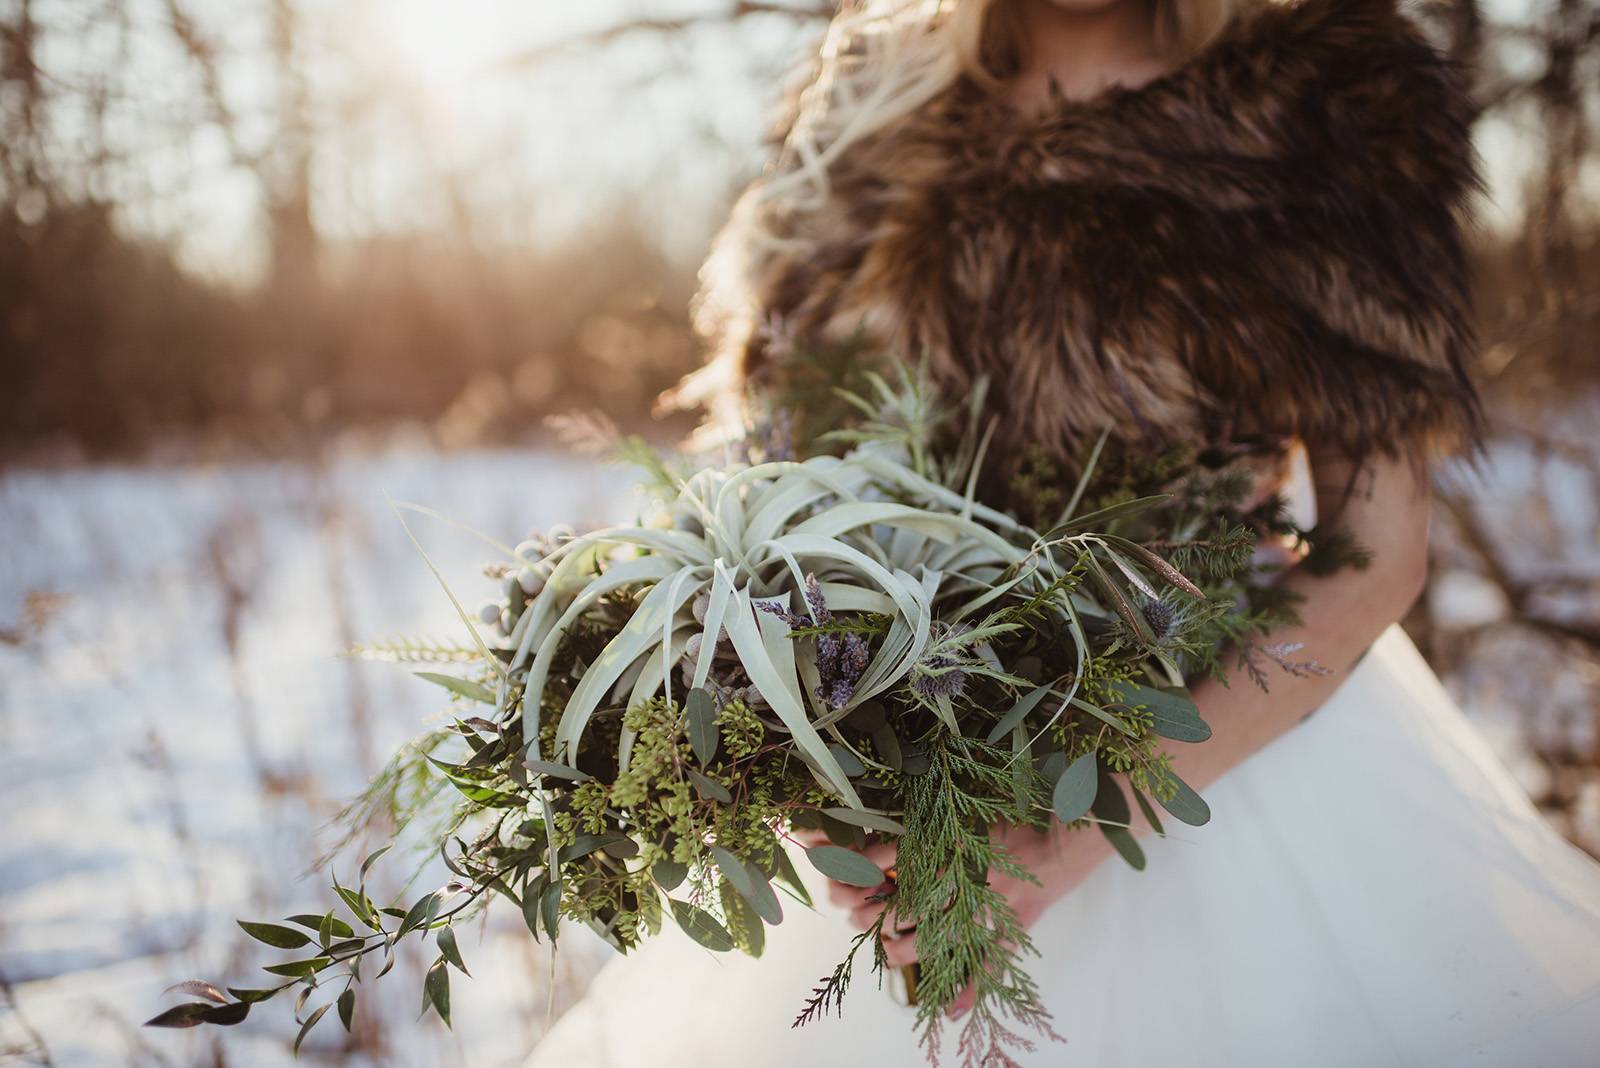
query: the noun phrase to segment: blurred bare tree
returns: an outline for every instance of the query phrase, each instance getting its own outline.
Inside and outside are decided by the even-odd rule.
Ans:
[[[685,205],[660,188],[664,175],[709,158],[720,178],[701,182],[705,228],[759,161],[758,129],[715,122],[709,108],[686,102],[666,160],[612,197],[579,231],[531,243],[483,240],[548,196],[550,178],[489,162],[508,198],[486,199],[483,177],[441,165],[425,173],[442,211],[351,234],[317,205],[342,176],[335,162],[369,151],[363,122],[394,103],[381,80],[361,76],[359,51],[327,23],[328,9],[290,0],[0,0],[0,351],[6,376],[0,456],[127,452],[171,440],[288,449],[355,427],[419,421],[445,446],[525,437],[548,411],[597,405],[623,421],[640,418],[651,396],[697,360],[685,318],[694,258],[668,249],[658,215],[683,215]],[[1539,733],[1546,802],[1557,813],[1600,803],[1600,558],[1600,442],[1593,430],[1600,407],[1600,200],[1596,125],[1600,120],[1600,8],[1591,0],[1530,0],[1518,11],[1473,0],[1419,0],[1413,6],[1473,76],[1483,137],[1516,163],[1521,187],[1495,189],[1507,222],[1476,234],[1484,384],[1495,431],[1485,482],[1452,475],[1443,490],[1434,595],[1410,622],[1432,659],[1476,700],[1497,700],[1567,725]],[[481,75],[512,95],[539,71],[613,57],[629,101],[660,93],[670,67],[702,64],[709,52],[749,54],[744,96],[775,97],[771,55],[799,56],[834,8],[824,0],[729,0],[700,9],[625,7],[623,16],[506,53]],[[206,279],[183,265],[179,237],[205,220],[149,226],[184,190],[218,179],[196,163],[220,154],[228,174],[251,187],[264,268],[245,283]],[[1508,649],[1548,658],[1549,671],[1525,672],[1527,690],[1495,697],[1474,669]],[[1481,610],[1465,622],[1444,594],[1471,580]],[[55,70],[70,42],[90,60]],[[408,133],[425,153],[427,136],[419,125]]]

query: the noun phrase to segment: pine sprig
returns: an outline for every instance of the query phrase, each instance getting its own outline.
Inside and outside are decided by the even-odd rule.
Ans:
[[[1022,965],[1024,958],[1038,955],[1030,936],[1006,897],[989,883],[991,870],[1028,882],[1037,880],[990,837],[989,826],[997,822],[1038,823],[1032,791],[1024,792],[1021,805],[1012,786],[1018,770],[1009,753],[969,738],[954,736],[940,728],[927,740],[928,771],[907,781],[905,820],[908,830],[899,842],[897,886],[889,902],[901,923],[915,926],[920,971],[917,1021],[923,1046],[932,1056],[939,1047],[946,1009],[971,983],[975,999],[957,1047],[965,1067],[1013,1064],[1006,1049],[1032,1049],[1033,1043],[1018,1031],[1056,1038],[1036,984]]]
[[[882,929],[888,912],[886,908],[879,913],[872,925],[853,939],[847,954],[830,975],[823,978],[808,997],[801,1012],[797,1016],[790,1027],[798,1028],[826,1016],[830,1009],[842,1017],[842,1002],[852,979],[854,958],[863,944],[870,941],[874,952],[873,968],[881,977],[887,963],[882,937]]]

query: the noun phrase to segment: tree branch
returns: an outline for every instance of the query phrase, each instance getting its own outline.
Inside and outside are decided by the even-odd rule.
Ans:
[[[726,10],[671,18],[641,17],[519,52],[496,64],[497,69],[508,70],[534,66],[561,53],[601,47],[633,33],[669,34],[681,32],[703,25],[730,24],[752,16],[772,16],[787,17],[801,22],[822,21],[832,17],[838,5],[821,0],[806,4],[789,4],[750,0],[739,0]]]

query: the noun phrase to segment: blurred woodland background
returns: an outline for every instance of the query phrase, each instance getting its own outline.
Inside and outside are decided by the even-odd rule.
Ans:
[[[0,851],[0,1055],[33,1064],[286,1064],[283,1034],[147,1036],[134,1027],[166,983],[238,958],[231,916],[284,906],[250,855],[268,847],[310,857],[309,835],[415,725],[422,697],[328,654],[408,625],[438,625],[444,607],[376,498],[388,487],[514,541],[529,523],[616,517],[625,483],[550,449],[544,417],[590,407],[669,440],[687,424],[646,426],[654,396],[700,359],[686,315],[700,257],[734,194],[762,164],[761,140],[785,74],[813,43],[833,5],[817,0],[599,0],[587,4],[419,0],[0,0],[0,539],[0,798],[9,822]],[[1483,344],[1475,371],[1490,404],[1495,436],[1484,466],[1440,471],[1431,587],[1406,627],[1545,812],[1582,848],[1600,855],[1600,7],[1594,0],[1427,0],[1413,8],[1475,75],[1479,142],[1493,187],[1475,238]],[[507,1063],[536,1039],[553,975],[498,946],[502,977],[483,1011],[519,1020],[487,1050],[411,1039],[410,1001],[304,1053],[336,1063]],[[259,797],[225,805],[182,789],[199,781]],[[105,840],[73,849],[96,820]],[[470,546],[442,559],[469,569]]]

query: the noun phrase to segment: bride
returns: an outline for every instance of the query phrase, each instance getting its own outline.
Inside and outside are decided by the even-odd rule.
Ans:
[[[720,356],[692,385],[714,399],[780,380],[795,347],[863,334],[884,350],[926,357],[935,376],[959,390],[986,374],[1001,425],[1000,472],[1033,450],[1068,458],[1108,429],[1122,451],[1188,442],[1260,455],[1263,473],[1287,469],[1303,510],[1371,550],[1367,567],[1328,574],[1304,561],[1284,570],[1304,621],[1269,638],[1316,660],[1259,687],[1196,682],[1192,692],[1215,737],[1173,754],[1174,768],[1210,800],[1211,825],[1162,838],[1141,827],[1149,871],[1114,862],[1104,835],[996,828],[1039,885],[996,875],[1042,954],[1031,966],[1065,1045],[1045,1043],[1029,1065],[1580,1065],[1600,1060],[1600,869],[1553,833],[1467,724],[1397,623],[1422,588],[1427,552],[1429,462],[1477,444],[1480,412],[1462,366],[1472,343],[1461,229],[1481,180],[1469,133],[1472,110],[1456,72],[1391,0],[858,0],[838,15],[779,132],[774,163],[741,200],[708,266],[700,313]],[[837,1019],[789,1029],[803,997],[877,911],[869,893],[812,877],[817,911],[791,910],[760,961],[710,954],[670,930],[608,966],[533,1053],[529,1066],[922,1064],[904,1002],[860,979]],[[914,931],[887,942],[893,966],[916,961]],[[893,846],[869,854],[888,870]],[[985,491],[1002,505],[1004,477]]]

